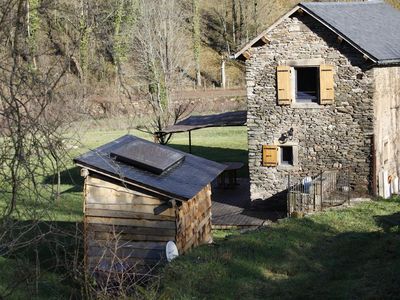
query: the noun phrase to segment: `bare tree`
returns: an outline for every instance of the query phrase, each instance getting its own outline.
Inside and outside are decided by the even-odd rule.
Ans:
[[[200,5],[199,0],[192,0],[192,8],[193,14],[192,19],[193,41],[193,49],[195,65],[196,80],[197,86],[201,86],[202,84],[201,79],[200,62],[201,40],[201,16]]]
[[[65,162],[64,159],[69,159],[65,143],[67,129],[84,103],[80,102],[82,98],[79,92],[79,81],[75,75],[69,73],[70,56],[73,52],[62,55],[53,55],[58,52],[52,39],[55,32],[46,31],[41,25],[59,21],[55,17],[61,8],[66,8],[63,2],[46,0],[39,1],[23,0],[8,0],[1,3],[0,32],[0,202],[0,255],[10,255],[27,248],[34,249],[36,254],[35,271],[27,273],[37,279],[40,274],[40,260],[37,249],[38,245],[52,230],[43,231],[40,225],[44,220],[52,220],[54,203],[60,191],[54,184],[44,184],[45,179],[59,173]],[[66,36],[63,27],[56,25],[58,34]],[[68,11],[63,9],[63,14],[67,15]]]
[[[137,61],[137,70],[140,80],[148,87],[147,92],[147,98],[152,110],[152,120],[150,125],[144,126],[152,132],[152,133],[162,131],[162,129],[176,122],[185,110],[181,108],[174,108],[170,98],[171,92],[182,86],[188,70],[191,66],[190,43],[187,38],[187,34],[190,32],[186,21],[189,17],[188,13],[177,0],[154,0],[148,1],[140,0],[138,21],[138,25],[139,30],[136,31],[134,40],[135,58]],[[167,139],[161,138],[160,143],[166,143]]]

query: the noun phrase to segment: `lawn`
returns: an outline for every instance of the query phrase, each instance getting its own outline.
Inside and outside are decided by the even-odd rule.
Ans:
[[[216,231],[214,244],[202,246],[179,258],[161,270],[161,280],[160,297],[179,299],[259,299],[272,298],[287,299],[291,298],[312,299],[331,298],[366,299],[397,298],[400,284],[400,257],[397,253],[400,246],[399,224],[400,220],[400,199],[367,202],[351,209],[327,212],[301,219],[288,219],[269,227],[242,234],[235,231]],[[42,234],[51,228],[51,232],[37,250],[41,264],[39,282],[23,282],[16,287],[10,299],[32,298],[37,291],[35,299],[60,299],[79,294],[79,287],[71,285],[65,266],[53,268],[54,264],[59,264],[61,258],[68,260],[75,250],[81,250],[80,231],[75,238],[75,222],[82,222],[82,179],[77,168],[70,161],[62,175],[62,193],[60,199],[50,205],[52,222],[44,222],[37,227]],[[246,127],[212,128],[192,132],[193,154],[220,161],[240,161],[247,163]],[[21,262],[27,272],[36,272],[34,249],[27,249],[18,254],[19,260],[0,257],[0,296],[5,295],[20,278]],[[103,130],[91,129],[80,137],[81,145],[70,153],[73,157],[126,134],[128,130]],[[171,146],[187,151],[187,134],[177,134],[171,142]],[[150,139],[152,137],[136,131],[131,133]],[[45,179],[44,184],[50,184],[49,179]]]
[[[104,130],[103,123],[86,131],[81,135],[73,137],[77,142],[70,141],[67,145],[71,150],[69,157],[65,158],[65,167],[61,174],[61,194],[58,200],[48,199],[44,201],[18,203],[16,212],[12,221],[15,228],[30,229],[22,235],[19,229],[13,230],[12,235],[21,235],[25,241],[35,236],[43,236],[39,243],[17,251],[11,256],[1,256],[2,247],[0,243],[0,298],[15,299],[67,299],[81,294],[76,281],[72,266],[77,257],[77,262],[82,262],[82,229],[80,225],[83,219],[82,195],[83,187],[83,181],[78,167],[74,166],[72,158],[129,133],[151,140],[151,136],[135,130],[117,129]],[[192,133],[193,154],[218,161],[243,161],[247,166],[247,140],[245,127],[232,127],[228,128],[212,128],[196,131]],[[171,141],[171,146],[187,152],[188,134],[176,134]],[[51,188],[55,177],[50,173],[47,178],[43,178],[43,187]],[[8,195],[4,193],[0,195],[0,209],[4,208]],[[33,222],[29,217],[34,213],[41,216],[39,222]],[[247,168],[243,169],[242,176],[248,176]],[[31,281],[35,274],[39,276],[36,282]],[[36,268],[36,263],[40,261],[40,268]],[[4,224],[0,223],[0,234],[2,234],[1,227]],[[50,191],[43,194],[50,196]]]
[[[385,299],[399,298],[400,274],[400,256],[398,255],[400,247],[400,197],[395,200],[381,200],[364,203],[350,209],[331,211],[300,219],[286,219],[269,227],[242,234],[234,234],[224,238],[216,239],[216,243],[202,246],[179,258],[164,269],[161,294],[168,298],[183,299]]]
[[[125,130],[107,130],[91,129],[78,138],[80,139],[79,147],[73,150],[71,154],[71,160],[62,173],[62,193],[58,202],[54,205],[53,209],[56,214],[55,219],[61,221],[78,221],[82,219],[82,198],[83,180],[80,176],[79,169],[73,165],[72,158],[89,150],[97,147],[120,137],[126,134],[133,134],[152,141],[152,136],[136,130],[129,131]],[[245,165],[239,173],[239,176],[248,177],[248,167],[247,138],[246,127],[225,127],[223,128],[208,128],[192,132],[192,153],[196,155],[220,162],[227,161],[236,161],[243,162]],[[188,133],[178,133],[173,136],[169,146],[183,151],[188,152]]]

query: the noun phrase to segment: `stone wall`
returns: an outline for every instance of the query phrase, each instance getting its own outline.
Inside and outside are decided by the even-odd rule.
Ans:
[[[283,191],[287,189],[287,175],[291,174],[298,177],[317,174],[319,172],[341,167],[350,167],[353,175],[351,180],[352,188],[364,192],[369,189],[371,169],[371,135],[373,131],[373,72],[369,67],[371,63],[364,59],[362,55],[348,44],[339,41],[338,37],[308,15],[295,15],[286,19],[266,35],[271,42],[261,47],[251,49],[251,57],[246,63],[246,71],[248,106],[249,165],[252,199],[268,199],[277,195],[284,195]],[[334,65],[335,71],[334,79],[335,97],[334,104],[324,106],[316,104],[310,107],[293,104],[289,106],[277,106],[276,67],[280,65],[290,65],[300,61]],[[298,164],[293,166],[262,167],[262,144],[279,144],[278,138],[291,128],[295,129],[291,143],[296,146]]]
[[[387,176],[394,178],[400,176],[400,67],[381,67],[374,69],[375,84],[374,103],[375,112],[374,129],[375,138],[377,182],[382,184],[382,179],[378,180],[379,175],[382,171],[386,171]],[[382,187],[380,187],[380,193],[382,197]]]
[[[171,99],[172,105],[189,105],[189,110],[196,114],[200,114],[217,113],[229,111],[246,110],[246,99],[244,89],[209,89],[207,90],[199,90],[179,91],[176,95],[172,95]],[[133,99],[128,99],[105,91],[103,95],[94,95],[89,98],[89,110],[92,116],[99,118],[124,115],[134,116],[140,119],[148,117],[152,114],[152,109],[147,99],[148,95],[138,93],[131,95]]]

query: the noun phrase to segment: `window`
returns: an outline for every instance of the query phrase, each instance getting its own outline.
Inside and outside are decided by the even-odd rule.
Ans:
[[[263,145],[262,150],[262,166],[267,167],[278,167],[278,168],[282,167],[285,169],[288,167],[298,166],[298,146],[293,144],[289,145],[285,145],[279,144],[281,145]]]
[[[293,160],[294,155],[293,154],[293,147],[291,146],[281,146],[280,149],[280,164],[283,165],[294,165]]]
[[[295,62],[289,62],[293,65],[281,65],[277,66],[277,94],[277,104],[283,106],[290,105],[294,102],[301,104],[316,103],[322,105],[329,105],[334,103],[334,67],[331,65],[305,65],[295,64]]]
[[[318,103],[318,98],[319,92],[318,94],[319,78],[319,68],[315,67],[296,67],[294,68],[295,92],[295,101],[298,103],[311,103],[313,102]]]

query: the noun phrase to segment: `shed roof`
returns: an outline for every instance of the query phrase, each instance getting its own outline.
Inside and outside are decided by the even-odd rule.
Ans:
[[[365,2],[332,2],[310,3],[301,3],[270,27],[249,43],[241,50],[235,54],[235,58],[241,57],[246,50],[254,45],[279,23],[284,19],[294,13],[300,8],[337,34],[377,64],[395,64],[400,63],[400,11],[381,1],[369,1]]]
[[[94,172],[100,173],[111,178],[117,179],[123,182],[141,187],[168,197],[175,198],[181,200],[188,200],[192,198],[208,184],[216,178],[227,166],[218,163],[161,145],[144,140],[132,135],[126,135],[122,137],[88,152],[74,159],[75,163]],[[120,149],[126,145],[127,147],[133,143],[138,141],[142,144],[146,144],[154,150],[154,148],[159,148],[163,154],[167,148],[169,153],[173,152],[180,155],[184,155],[184,159],[170,168],[160,174],[114,159],[112,153],[116,150]],[[154,155],[153,151],[149,154]]]
[[[231,112],[227,112],[218,114],[208,115],[195,116],[191,116],[181,121],[174,125],[168,127],[164,129],[161,133],[169,133],[184,132],[203,128],[210,127],[236,126],[242,126],[246,124],[247,118],[247,111],[235,111]]]

